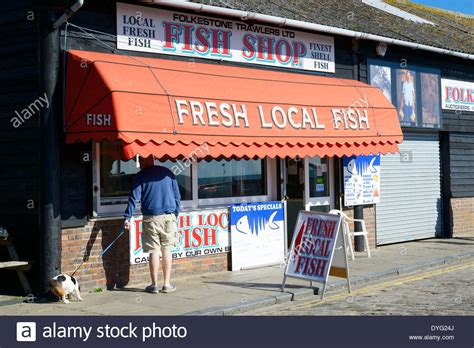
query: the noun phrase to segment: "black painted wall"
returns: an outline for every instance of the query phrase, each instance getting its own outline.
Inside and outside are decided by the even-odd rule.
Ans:
[[[451,197],[455,198],[468,197],[474,197],[474,112],[443,110],[443,129],[449,132],[449,162],[449,170],[446,174],[450,179],[450,189]],[[469,61],[466,65],[452,64],[442,69],[442,77],[450,79],[455,79],[474,82],[474,61]]]
[[[456,198],[465,197],[474,197],[474,132],[470,133],[465,133],[453,132],[449,134],[449,156],[451,160],[449,171],[451,189],[452,197]]]
[[[40,157],[39,146],[39,112],[33,115],[19,126],[14,129],[11,119],[16,116],[15,111],[20,113],[38,98],[41,94],[38,90],[37,47],[37,21],[35,17],[35,9],[31,0],[17,0],[13,2],[2,3],[0,7],[0,26],[2,30],[2,43],[0,50],[0,225],[5,226],[9,232],[16,240],[16,246],[21,258],[36,261],[39,252],[38,247],[39,217],[39,162]],[[14,273],[10,271],[1,271],[0,276],[2,280],[0,290],[6,286],[5,277]],[[13,289],[19,286],[14,276]],[[0,249],[0,257],[5,257],[5,253]]]

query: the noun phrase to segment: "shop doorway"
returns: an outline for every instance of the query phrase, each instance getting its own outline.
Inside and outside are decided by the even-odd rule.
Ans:
[[[288,245],[291,244],[294,229],[296,224],[298,213],[301,210],[328,212],[334,207],[334,180],[333,161],[327,157],[321,158],[319,157],[307,158],[287,158],[282,160],[283,176],[284,180],[283,185],[283,194],[287,196],[287,213],[286,213]]]
[[[304,192],[305,181],[304,170],[304,159],[296,158],[298,159],[289,158],[285,158],[285,167],[286,171],[285,180],[286,192],[287,200],[286,204],[287,208],[286,212],[287,230],[287,236],[288,246],[290,246],[292,240],[293,232],[297,220],[298,212],[305,209]]]

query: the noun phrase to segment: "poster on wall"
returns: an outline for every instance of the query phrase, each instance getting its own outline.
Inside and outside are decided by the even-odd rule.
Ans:
[[[416,99],[416,72],[408,69],[397,69],[396,73],[397,107],[401,126],[417,126],[417,105],[418,101]]]
[[[440,104],[439,81],[439,75],[425,72],[420,72],[421,90],[422,123],[421,126],[425,128],[437,128],[441,124],[440,119]]]
[[[121,3],[117,3],[117,48],[127,50],[231,61],[238,62],[334,73],[335,65],[334,38],[315,34],[302,32],[280,27],[273,27],[252,23],[205,16],[195,13],[184,13]]]
[[[441,108],[440,103],[442,92],[440,86],[440,71],[437,69],[433,69],[425,67],[413,66],[402,68],[396,64],[375,60],[369,60],[369,76],[370,84],[380,89],[388,100],[390,100],[397,109],[399,119],[401,127],[434,128],[441,128]]]
[[[351,291],[349,271],[347,263],[346,248],[342,231],[340,231],[341,219],[339,215],[316,212],[304,211],[300,211],[298,217],[293,236],[291,247],[287,264],[285,269],[282,287],[282,291],[284,291],[287,276],[325,284],[321,296],[323,298],[327,282],[329,275],[343,278],[347,278],[349,292]]]
[[[474,82],[462,81],[458,80],[446,79],[441,79],[442,99],[442,108],[446,110],[474,112]]]
[[[392,100],[392,89],[391,72],[391,68],[386,66],[374,65],[370,65],[370,85],[377,87],[382,91],[386,98],[390,101]]]
[[[380,166],[380,154],[375,155],[365,155],[345,157],[343,159],[344,175],[344,205],[349,206],[380,203],[380,177],[381,173]]]
[[[247,268],[275,264],[279,264],[284,262],[285,247],[284,204],[278,200],[274,202],[254,203],[232,205],[230,209],[231,238],[232,254],[232,271]]]
[[[220,209],[216,210],[205,210],[180,213],[178,219],[178,246],[171,251],[173,259],[202,256],[230,252],[230,238],[228,222],[228,209]],[[148,254],[144,253],[142,249],[141,235],[142,229],[142,217],[133,217],[130,232],[130,264],[139,264],[148,262]]]

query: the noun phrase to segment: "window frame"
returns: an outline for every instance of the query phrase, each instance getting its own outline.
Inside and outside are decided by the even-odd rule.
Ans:
[[[309,179],[310,178],[309,171],[309,162],[313,157],[306,156],[304,159],[304,173],[305,177],[304,190],[304,198],[305,210],[310,211],[310,208],[314,206],[316,207],[323,206],[329,206],[329,209],[333,209],[335,205],[334,198],[335,200],[334,173],[334,158],[328,157],[328,161],[327,166],[328,174],[329,196],[313,197],[310,196]]]
[[[197,163],[193,163],[192,167],[195,172],[194,179],[195,177],[195,183],[193,180],[193,200],[197,200],[197,206],[228,205],[234,204],[256,202],[269,201],[271,196],[270,191],[270,185],[271,177],[269,159],[267,156],[266,158],[262,159],[265,170],[265,183],[266,193],[265,195],[251,196],[232,197],[212,198],[198,198],[198,168]]]
[[[270,201],[272,197],[276,197],[276,169],[275,160],[267,157],[262,159],[265,169],[265,180],[266,194],[257,196],[230,197],[198,199],[198,168],[196,159],[192,158],[191,173],[192,195],[192,200],[181,200],[181,207],[185,210],[195,210],[200,208],[215,207],[243,203]],[[100,188],[100,149],[101,143],[94,142],[92,148],[92,157],[93,161],[92,170],[92,177],[93,217],[110,216],[119,216],[123,214],[127,206],[128,196],[123,196],[111,198],[105,198],[101,197]],[[112,201],[123,202],[118,204],[103,204]],[[138,206],[134,215],[138,215],[141,213]]]
[[[128,197],[124,196],[120,196],[113,198],[105,198],[101,197],[100,186],[101,188],[100,163],[100,149],[101,143],[95,142],[93,144],[93,151],[92,155],[93,161],[92,169],[93,173],[92,184],[93,206],[93,216],[95,217],[103,215],[117,215],[125,212],[127,205]],[[115,201],[119,201],[124,203],[118,204],[103,204],[103,202],[112,202]]]

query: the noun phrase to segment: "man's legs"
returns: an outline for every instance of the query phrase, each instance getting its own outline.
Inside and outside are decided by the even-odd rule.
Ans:
[[[409,105],[404,105],[404,120],[402,121],[412,122],[411,117],[411,115],[413,111],[413,107]]]
[[[170,286],[170,279],[172,264],[172,255],[170,250],[164,250],[164,247],[162,250],[162,266],[164,281],[164,286]]]
[[[150,275],[152,283],[152,287],[157,287],[158,283],[158,277],[160,258],[160,250],[161,246],[159,238],[160,228],[160,220],[158,216],[148,215],[143,216],[142,235],[143,251],[149,254],[149,265]],[[149,293],[153,291],[153,289],[149,289]]]
[[[149,254],[149,262],[150,274],[152,282],[152,286],[156,287],[158,283],[158,276],[160,259],[160,255],[158,252],[154,252]]]
[[[163,282],[163,286],[170,286],[170,278],[172,266],[172,255],[170,250],[162,250],[162,260]],[[160,254],[156,252],[154,253],[150,253],[150,260],[149,264],[150,270],[150,274],[152,282],[152,286],[157,286],[158,282],[158,278],[160,259]]]

